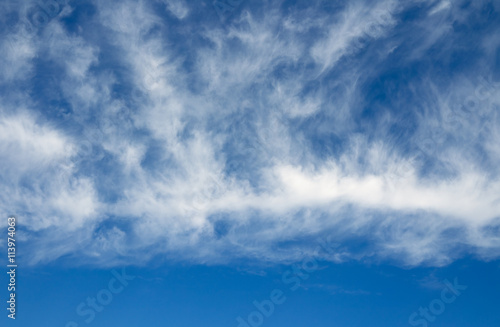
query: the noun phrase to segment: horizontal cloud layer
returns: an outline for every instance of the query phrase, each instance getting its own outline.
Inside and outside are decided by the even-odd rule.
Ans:
[[[324,260],[390,260],[409,265],[443,265],[466,253],[488,259],[500,256],[500,85],[498,81],[499,5],[492,1],[376,1],[247,2],[233,8],[222,22],[211,4],[182,1],[95,1],[84,4],[59,1],[47,10],[33,3],[7,5],[1,19],[7,33],[1,43],[0,143],[1,173],[0,215],[15,214],[22,225],[29,261],[34,264],[70,257],[74,262],[104,265],[147,262],[154,257],[210,263],[249,258],[259,261],[288,262],[313,251],[321,238],[336,242],[336,251]],[[42,9],[48,19],[36,21]]]

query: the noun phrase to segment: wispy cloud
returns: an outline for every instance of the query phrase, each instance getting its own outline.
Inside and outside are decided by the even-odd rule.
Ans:
[[[313,250],[307,239],[328,234],[344,245],[323,259],[337,261],[353,258],[395,259],[403,264],[444,264],[467,252],[490,258],[499,256],[500,240],[493,231],[500,225],[500,182],[497,162],[500,158],[499,86],[489,68],[495,65],[490,43],[499,41],[496,31],[476,35],[480,46],[470,68],[440,72],[460,49],[460,30],[453,27],[479,11],[480,5],[464,8],[447,1],[375,2],[357,1],[328,6],[316,1],[306,8],[292,6],[285,12],[279,5],[264,1],[244,8],[225,25],[199,16],[200,9],[185,1],[95,1],[87,17],[73,17],[72,3],[32,38],[22,37],[20,23],[9,30],[14,43],[2,42],[1,85],[10,91],[0,96],[1,122],[2,184],[12,190],[0,196],[3,215],[14,212],[33,235],[32,263],[54,260],[70,253],[77,263],[111,264],[144,262],[159,254],[178,261],[219,262],[245,257],[266,261],[291,261]],[[405,23],[403,16],[418,9],[422,13]],[[437,65],[424,70],[429,55],[435,56]],[[157,5],[165,6],[172,15],[157,12]],[[303,11],[311,18],[301,21]],[[72,17],[71,25],[63,17]]]

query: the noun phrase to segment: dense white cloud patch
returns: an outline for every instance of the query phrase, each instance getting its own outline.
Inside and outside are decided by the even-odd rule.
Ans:
[[[62,135],[49,126],[39,123],[25,110],[16,115],[3,115],[0,123],[2,168],[1,174],[4,191],[1,196],[2,212],[4,216],[11,214],[19,214],[21,221],[33,231],[49,228],[56,228],[62,231],[73,231],[98,218],[99,212],[99,204],[90,178],[75,176],[75,172],[73,159],[76,153],[74,145]]]
[[[291,260],[314,250],[317,240],[327,236],[338,241],[338,251],[325,259],[336,261],[367,258],[394,259],[404,264],[445,264],[466,252],[493,259],[500,254],[500,239],[495,231],[500,226],[500,117],[500,86],[489,69],[496,58],[489,44],[500,40],[496,31],[482,35],[479,60],[459,74],[441,77],[432,71],[391,83],[407,83],[404,94],[395,94],[385,102],[375,102],[367,86],[391,64],[399,67],[423,60],[430,50],[440,46],[440,60],[448,60],[455,45],[453,24],[465,21],[479,9],[463,8],[449,1],[373,2],[354,1],[341,3],[329,14],[315,1],[307,8],[292,7],[284,12],[277,3],[261,2],[259,10],[241,9],[228,23],[190,21],[199,9],[184,1],[94,1],[95,13],[85,25],[69,28],[61,21],[75,9],[68,3],[62,13],[40,29],[35,38],[16,37],[14,44],[3,42],[1,50],[7,59],[0,66],[2,86],[13,90],[1,97],[0,145],[3,192],[0,196],[1,215],[16,214],[29,234],[32,264],[70,254],[79,262],[107,265],[145,262],[156,255],[199,262],[223,262],[242,257],[279,262]],[[47,69],[58,74],[32,86],[40,93],[28,92],[14,80],[35,81]],[[427,13],[404,26],[401,16],[416,5]],[[165,21],[169,11],[177,21]],[[11,33],[18,35],[20,27],[16,24]],[[382,85],[389,93],[391,80]],[[374,117],[364,119],[368,110]],[[159,4],[166,12],[157,12]]]

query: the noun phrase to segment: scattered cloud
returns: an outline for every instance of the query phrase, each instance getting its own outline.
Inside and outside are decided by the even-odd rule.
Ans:
[[[266,2],[246,6],[223,25],[215,12],[208,18],[193,4],[183,1],[159,1],[172,15],[157,11],[158,2],[94,1],[86,17],[73,16],[72,2],[33,37],[22,36],[25,25],[13,24],[1,46],[0,83],[7,91],[0,94],[0,152],[2,156],[2,185],[7,191],[0,194],[1,214],[17,214],[30,236],[31,263],[48,262],[68,255],[77,262],[107,265],[126,262],[143,263],[156,256],[209,263],[226,262],[243,257],[269,262],[289,262],[315,251],[309,240],[329,235],[341,244],[336,252],[322,258],[336,262],[349,259],[394,260],[404,265],[443,265],[468,252],[486,259],[500,255],[500,240],[495,232],[500,225],[500,156],[499,85],[490,69],[496,62],[489,43],[500,40],[494,31],[474,33],[478,44],[469,63],[452,61],[464,51],[460,25],[478,15],[481,5],[463,7],[448,1],[417,1],[341,2],[334,6],[318,1],[303,9],[299,4],[284,12],[280,4]],[[404,20],[414,10],[423,14]],[[436,63],[429,67],[429,55]]]

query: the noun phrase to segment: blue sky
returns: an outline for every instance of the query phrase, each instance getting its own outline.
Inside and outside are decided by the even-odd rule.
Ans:
[[[238,0],[206,1],[165,0],[133,1],[2,0],[0,16],[0,214],[5,232],[9,214],[18,217],[18,326],[308,326],[500,326],[497,295],[500,288],[500,3],[496,1],[435,0],[381,1],[260,1]],[[0,236],[5,251],[6,232]],[[86,302],[98,298],[94,308]]]

